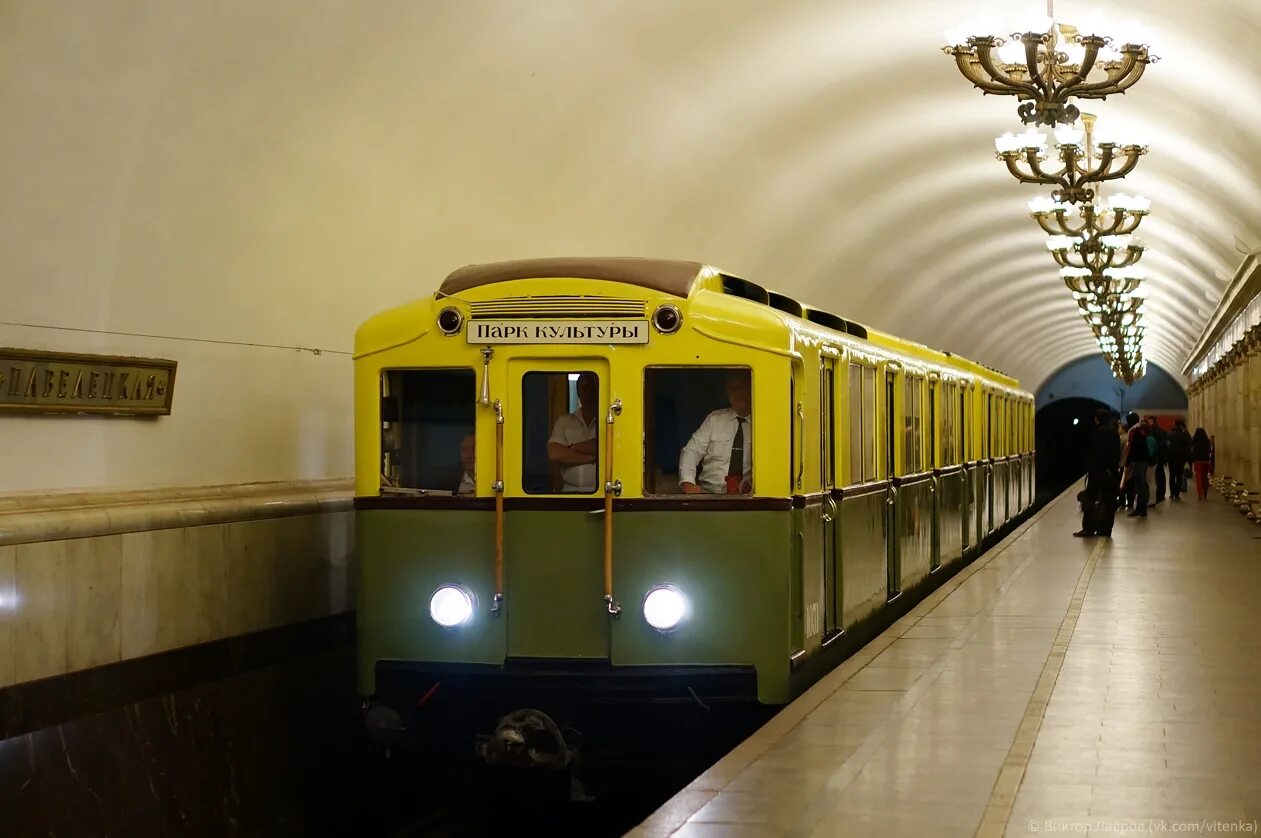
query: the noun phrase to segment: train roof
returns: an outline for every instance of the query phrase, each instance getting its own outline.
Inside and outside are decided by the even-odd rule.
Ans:
[[[953,354],[882,332],[809,305],[703,262],[639,257],[547,257],[468,265],[451,272],[440,285],[438,296],[456,295],[467,290],[512,280],[546,278],[592,279],[619,282],[687,299],[699,288],[707,288],[768,306],[786,314],[853,337],[905,351],[911,350],[940,362],[956,364],[997,377],[1010,386],[1016,386],[1016,381],[1004,372]]]
[[[720,272],[699,262],[632,257],[599,257],[585,258],[561,257],[526,259],[465,266],[451,273],[440,286],[439,294],[452,295],[473,288],[510,280],[538,278],[571,278],[616,281],[685,298],[689,296],[697,280]]]

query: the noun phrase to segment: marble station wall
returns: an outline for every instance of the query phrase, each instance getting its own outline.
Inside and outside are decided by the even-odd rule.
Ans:
[[[0,498],[0,687],[56,676],[206,642],[346,612],[353,608],[352,576],[353,518],[349,480],[101,493],[28,494]]]

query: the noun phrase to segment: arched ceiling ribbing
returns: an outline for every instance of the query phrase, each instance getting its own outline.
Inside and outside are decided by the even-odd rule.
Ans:
[[[110,4],[58,11],[44,4],[20,3],[0,13],[11,54],[46,62],[68,91],[31,93],[29,112],[9,124],[11,146],[43,144],[39,119],[74,119],[87,102],[98,133],[67,131],[57,142],[124,150],[85,167],[85,179],[109,171],[115,217],[101,219],[117,292],[139,269],[188,277],[187,306],[199,312],[227,293],[298,303],[288,328],[295,342],[326,343],[328,334],[345,335],[374,310],[428,292],[450,269],[472,262],[546,255],[646,255],[710,261],[816,306],[1010,371],[1032,391],[1055,369],[1097,351],[1025,205],[1050,189],[1018,184],[992,155],[995,135],[1021,131],[1014,98],[980,95],[941,52],[946,30],[986,12],[979,4],[933,0],[875,3],[864,0],[713,0],[605,2],[495,0],[229,3]],[[1147,358],[1177,371],[1247,247],[1261,246],[1261,56],[1261,10],[1254,0],[1149,0],[1095,11],[1105,33],[1124,38],[1133,20],[1160,60],[1126,96],[1078,104],[1114,136],[1140,138],[1151,150],[1119,190],[1149,196],[1154,208],[1140,230],[1148,250]],[[144,307],[122,305],[116,293],[113,328],[138,328]],[[991,4],[1011,17],[1045,13],[1045,1]],[[1099,3],[1056,0],[1057,18],[1068,21]],[[262,314],[247,306],[230,322],[243,338]]]

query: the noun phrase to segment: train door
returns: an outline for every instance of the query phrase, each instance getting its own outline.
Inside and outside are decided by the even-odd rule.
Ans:
[[[837,529],[839,520],[838,506],[834,493],[836,486],[836,441],[835,358],[824,357],[821,362],[820,414],[821,438],[820,458],[821,468],[821,488],[823,509],[820,517],[822,530],[821,555],[823,586],[823,633],[826,638],[835,633],[839,626],[838,609],[841,601]]]
[[[514,359],[508,362],[509,387],[504,399],[505,488],[508,504],[505,516],[505,542],[510,545],[505,562],[505,610],[509,657],[596,659],[610,658],[610,618],[604,598],[604,516],[592,513],[602,509],[607,451],[607,413],[610,403],[608,362],[604,359]]]
[[[972,545],[971,534],[974,529],[975,492],[973,487],[974,471],[969,464],[971,451],[968,400],[969,386],[964,382],[958,386],[958,406],[956,448],[957,456],[963,467],[964,481],[964,494],[962,534],[963,550],[966,554]]]
[[[993,397],[990,392],[984,392],[983,423],[983,454],[985,461],[985,503],[982,510],[984,522],[984,531],[987,535],[994,530],[994,481],[993,477],[995,449],[994,443],[995,431],[995,422]]]
[[[898,436],[898,426],[895,408],[896,380],[898,374],[894,371],[887,368],[885,379],[884,415],[885,419],[885,477],[889,481],[888,500],[886,511],[887,587],[887,598],[892,600],[901,593],[901,572],[899,558],[899,543],[897,521],[897,488],[894,482],[896,471],[896,460],[895,453]]]

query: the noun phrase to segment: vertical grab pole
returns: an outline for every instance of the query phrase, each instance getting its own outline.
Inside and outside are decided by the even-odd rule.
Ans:
[[[492,488],[495,493],[495,593],[490,610],[492,614],[497,616],[501,610],[504,599],[504,496],[503,461],[504,417],[502,405],[498,399],[493,402],[496,426],[496,451],[495,470],[496,478]]]
[[[613,600],[613,529],[612,524],[614,495],[621,495],[622,488],[620,480],[613,480],[613,449],[615,417],[621,413],[622,408],[621,399],[616,399],[611,403],[606,419],[605,451],[606,465],[605,473],[604,520],[604,600],[608,613],[615,618],[620,616],[621,606]]]

